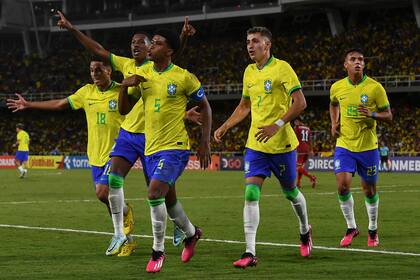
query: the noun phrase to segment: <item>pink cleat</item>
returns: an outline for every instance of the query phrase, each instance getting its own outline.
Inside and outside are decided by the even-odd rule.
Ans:
[[[368,241],[367,243],[368,247],[375,247],[379,246],[379,240],[377,232],[377,230],[369,230],[368,237]]]
[[[195,234],[192,236],[184,240],[184,248],[181,255],[181,261],[185,263],[190,261],[190,260],[194,255],[195,251],[195,247],[197,243],[197,241],[201,238],[202,234],[202,230],[200,228],[196,227],[195,230]]]
[[[347,231],[345,235],[340,242],[340,246],[343,247],[347,247],[351,245],[353,238],[359,235],[359,230],[356,228],[349,228],[351,229],[347,229]]]
[[[301,235],[300,240],[301,238],[300,253],[303,258],[304,257],[309,257],[311,253],[312,249],[312,228],[310,224],[309,226],[309,231],[305,234]]]
[[[247,252],[243,254],[240,259],[234,262],[233,261],[233,266],[238,267],[236,268],[241,268],[245,269],[247,267],[252,267],[257,265],[258,261],[257,258],[251,253]]]
[[[164,259],[165,261],[165,256],[164,252],[160,251],[156,251],[152,249],[152,256],[147,265],[146,270],[147,272],[151,273],[155,273],[160,271],[163,265]]]

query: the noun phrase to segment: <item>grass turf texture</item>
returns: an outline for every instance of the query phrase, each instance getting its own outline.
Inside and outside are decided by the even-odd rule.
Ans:
[[[152,238],[136,237],[140,248],[130,257],[125,258],[104,256],[111,235],[0,227],[0,239],[2,243],[0,254],[0,279],[139,279],[143,278],[188,279],[245,279],[292,279],[415,279],[420,276],[419,266],[420,256],[406,256],[366,252],[334,251],[314,249],[311,257],[307,259],[300,258],[298,247],[257,245],[257,253],[260,262],[257,267],[243,270],[233,268],[232,263],[244,252],[245,244],[237,244],[199,241],[196,254],[190,263],[184,264],[180,261],[181,248],[173,247],[170,240],[165,241],[167,258],[161,272],[157,275],[147,275],[145,267],[150,257]],[[112,224],[104,205],[96,200],[89,170],[30,170],[28,178],[18,179],[16,170],[0,170],[0,224],[107,232],[112,233]],[[192,222],[202,227],[205,232],[203,238],[211,239],[243,241],[242,211],[243,207],[244,185],[242,172],[185,172],[177,183],[178,197]],[[380,247],[373,250],[420,253],[420,222],[420,184],[420,174],[380,173],[379,185],[380,201],[379,225]],[[317,173],[319,183],[316,189],[311,189],[308,181],[303,181],[303,191],[307,199],[310,221],[313,228],[314,245],[337,248],[346,228],[338,203],[333,173]],[[276,180],[268,179],[263,188],[260,202],[261,218],[257,241],[284,244],[299,244],[298,223],[289,203],[284,197]],[[136,222],[135,234],[151,235],[149,208],[146,199],[146,190],[141,172],[134,171],[129,174],[125,185],[126,199],[133,203]],[[367,249],[367,216],[359,178],[355,177],[352,184],[356,217],[361,233],[354,241],[351,248]],[[167,237],[172,235],[173,224],[168,220]]]

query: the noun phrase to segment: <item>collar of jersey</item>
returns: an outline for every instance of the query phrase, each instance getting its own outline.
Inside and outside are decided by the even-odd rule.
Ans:
[[[142,62],[144,63],[139,64],[139,63],[136,62],[138,61],[135,61],[135,66],[138,67],[142,66],[149,62],[149,61],[150,60],[146,59]]]
[[[155,66],[153,66],[153,70],[158,73],[161,74],[168,71],[173,68],[174,64],[172,63],[170,63],[164,70],[160,72],[155,69]]]
[[[272,54],[268,60],[260,70],[257,65],[256,67],[259,71],[263,70],[266,66],[270,65],[274,59],[274,57]]]
[[[98,91],[103,93],[111,89],[115,86],[115,81],[112,80],[110,85],[107,87],[109,88],[107,88],[103,91],[97,86],[96,86],[98,90]]]
[[[348,81],[350,85],[355,86],[359,85],[365,81],[367,77],[367,76],[368,75],[364,74],[361,81],[358,83],[357,84],[353,84],[350,78],[348,77],[347,76],[347,81]]]

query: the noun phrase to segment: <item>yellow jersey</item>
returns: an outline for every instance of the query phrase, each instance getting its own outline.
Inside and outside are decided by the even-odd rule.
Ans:
[[[143,101],[140,97],[140,93],[137,87],[129,87],[128,90],[128,94],[131,95],[138,100],[132,109],[126,116],[124,121],[121,127],[125,130],[132,133],[144,133],[144,110]],[[113,70],[121,72],[125,78],[129,77],[137,73],[137,72],[141,67],[149,64],[153,64],[151,61],[147,60],[142,64],[140,66],[133,58],[129,58],[115,55],[116,54],[110,54],[110,60]]]
[[[339,106],[340,116],[340,133],[335,146],[344,148],[354,152],[361,152],[376,149],[378,148],[378,144],[376,132],[376,120],[359,114],[358,109],[359,105],[363,105],[373,112],[379,112],[385,110],[390,107],[390,105],[385,90],[380,83],[369,77],[364,75],[362,80],[354,86],[348,77],[335,82],[331,87],[330,92],[330,99],[331,103]]]
[[[292,103],[291,94],[296,90],[301,89],[301,85],[295,72],[289,64],[272,56],[262,69],[258,69],[255,63],[249,65],[245,70],[243,78],[243,89],[242,98],[251,100],[251,125],[248,136],[246,147],[261,152],[273,154],[285,153],[296,149],[299,143],[293,129],[289,122],[280,128],[277,133],[273,136],[265,143],[257,141],[255,135],[259,130],[258,127],[272,125],[288,111]]]
[[[101,167],[105,165],[109,159],[109,154],[114,144],[115,137],[117,138],[119,130],[124,118],[118,111],[118,97],[120,88],[120,84],[113,81],[107,90],[102,92],[95,84],[87,84],[68,97],[66,97],[72,109],[76,110],[81,109],[85,110],[88,132],[88,142],[87,153],[90,165]]]
[[[30,139],[29,135],[26,131],[22,130],[20,130],[17,134],[17,139],[19,142],[18,147],[18,151],[29,151],[29,145]]]
[[[148,80],[140,85],[145,111],[145,128],[146,140],[145,155],[150,155],[163,150],[189,150],[190,147],[188,134],[185,127],[184,118],[187,102],[190,97],[199,100],[204,96],[204,92],[200,90],[201,84],[195,75],[171,63],[163,72],[157,72],[151,64],[142,67],[140,74]]]

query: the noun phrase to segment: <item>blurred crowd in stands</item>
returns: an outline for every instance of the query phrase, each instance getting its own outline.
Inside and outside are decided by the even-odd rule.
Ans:
[[[355,27],[351,27],[342,34],[335,37],[331,36],[329,29],[325,26],[301,28],[302,24],[291,30],[286,29],[274,32],[273,53],[276,57],[288,61],[296,71],[300,80],[338,79],[344,76],[342,55],[346,49],[357,46],[363,48],[366,58],[366,73],[371,76],[420,75],[420,34],[413,17],[399,13],[387,16],[387,20],[383,21],[384,15],[378,12],[370,16],[366,22],[362,21]],[[35,53],[28,56],[23,55],[23,51],[15,49],[0,55],[0,93],[21,92],[69,92],[77,90],[81,85],[90,81],[88,66],[89,56],[70,34],[61,32],[53,42],[46,58],[41,58]],[[176,63],[196,74],[204,85],[219,84],[241,83],[244,69],[250,61],[246,51],[245,34],[231,34],[227,31],[217,36],[206,34],[206,30],[198,31],[196,37],[191,39],[182,57]],[[131,39],[121,39],[112,35],[102,44],[117,54],[130,56],[129,45]],[[393,12],[387,9],[387,13]]]
[[[87,135],[86,121],[83,111],[73,112],[69,110],[59,113],[33,112],[11,113],[5,109],[0,109],[0,119],[9,119],[0,123],[0,151],[4,154],[14,154],[13,144],[16,140],[15,123],[20,122],[24,123],[31,137],[30,154],[70,154],[74,155],[86,153]],[[397,155],[420,155],[420,106],[413,107],[409,102],[393,106],[394,121],[392,124],[378,123],[378,136],[379,142],[384,141],[391,151]],[[323,106],[314,106],[307,109],[303,115],[305,124],[313,130],[313,149],[315,154],[322,155],[330,155],[334,149],[335,141],[330,134],[330,119],[328,109],[328,102]],[[219,144],[211,140],[212,151],[219,151],[237,153],[241,154],[245,146],[250,123],[250,116],[241,123],[229,131],[225,136],[223,142]],[[212,132],[220,126],[230,115],[236,105],[236,101],[230,106],[224,106],[219,103],[212,103],[213,113],[213,127]],[[201,132],[201,127],[187,122],[186,126],[190,136],[192,150],[197,151]]]
[[[350,47],[360,47],[365,50],[366,62],[366,73],[371,76],[420,75],[420,34],[412,14],[395,13],[391,10],[380,11],[360,20],[356,27],[349,28],[342,34],[332,38],[328,28],[302,23],[294,28],[282,28],[274,32],[273,53],[276,57],[288,61],[296,71],[300,80],[335,79],[344,77],[342,53]],[[36,53],[26,56],[21,49],[11,49],[0,55],[0,93],[20,93],[73,92],[90,81],[88,64],[90,55],[82,48],[70,34],[63,32],[54,36],[47,56],[41,58]],[[74,113],[69,111],[60,113],[28,112],[13,114],[5,109],[0,109],[0,118],[7,121],[0,121],[0,153],[12,154],[16,135],[14,126],[18,122],[23,122],[31,136],[31,154],[77,154],[86,152],[87,131],[83,112]],[[241,83],[244,69],[250,62],[246,50],[245,34],[230,33],[222,30],[218,37],[198,28],[197,35],[190,40],[184,54],[177,63],[196,74],[204,85]],[[416,151],[420,152],[420,114],[419,97],[394,105],[393,100],[400,100],[395,95],[391,101],[395,121],[392,125],[378,124],[379,139],[384,141],[393,152],[414,155]],[[330,125],[327,97],[318,97],[324,101],[322,105],[309,103],[304,115],[305,122],[313,131],[315,153],[327,153],[333,150],[335,142],[330,135]],[[249,118],[228,132],[222,144],[212,143],[212,151],[242,152],[248,137]],[[232,112],[239,100],[213,101],[213,130],[220,126]],[[124,56],[130,56],[130,34],[123,40],[114,33],[101,43],[115,53]],[[191,124],[187,124],[193,149],[196,149],[200,133],[200,128]],[[120,82],[120,75],[115,79]]]

